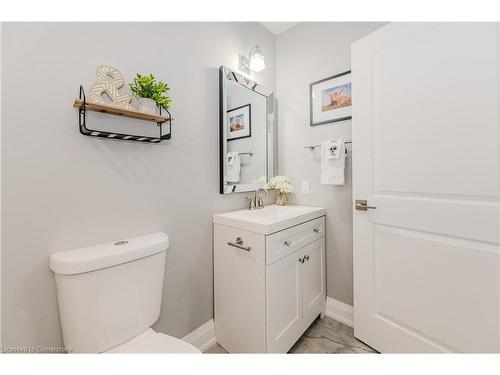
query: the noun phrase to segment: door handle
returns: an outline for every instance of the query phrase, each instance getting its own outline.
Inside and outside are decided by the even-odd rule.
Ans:
[[[249,252],[251,249],[251,247],[249,246],[245,246],[243,245],[243,241],[241,237],[237,237],[235,242],[228,242],[227,244],[230,246],[238,248]]]
[[[369,209],[376,209],[376,206],[369,206],[367,202],[367,200],[356,200],[355,203],[355,209],[358,210],[366,211]]]

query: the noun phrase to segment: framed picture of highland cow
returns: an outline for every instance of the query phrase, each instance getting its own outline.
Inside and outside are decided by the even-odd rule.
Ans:
[[[331,123],[348,120],[352,118],[352,104],[351,81],[351,70],[332,76],[310,84],[310,125],[313,126]]]
[[[229,141],[244,138],[251,137],[251,104],[247,104],[242,106],[228,110],[227,113],[227,141]]]

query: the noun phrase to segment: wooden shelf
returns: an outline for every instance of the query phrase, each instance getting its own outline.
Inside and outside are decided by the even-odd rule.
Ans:
[[[90,101],[86,101],[86,109],[91,111],[107,113],[126,117],[152,121],[156,123],[163,123],[169,120],[173,120],[174,119],[167,116],[163,116],[142,112],[120,108],[102,103],[99,103]],[[79,99],[75,99],[73,106],[76,108],[81,108],[83,105],[83,100]]]

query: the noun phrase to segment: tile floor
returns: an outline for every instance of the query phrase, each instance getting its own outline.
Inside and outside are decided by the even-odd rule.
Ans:
[[[375,350],[361,342],[354,337],[353,328],[328,317],[316,319],[292,348],[290,349],[289,353],[377,353]],[[209,354],[222,353],[228,353],[220,345],[216,344],[204,352]]]

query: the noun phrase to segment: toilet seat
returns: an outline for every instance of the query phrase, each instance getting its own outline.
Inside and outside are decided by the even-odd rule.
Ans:
[[[102,353],[201,353],[201,351],[194,346],[180,339],[161,333],[156,332],[150,328],[144,332],[128,341]]]

